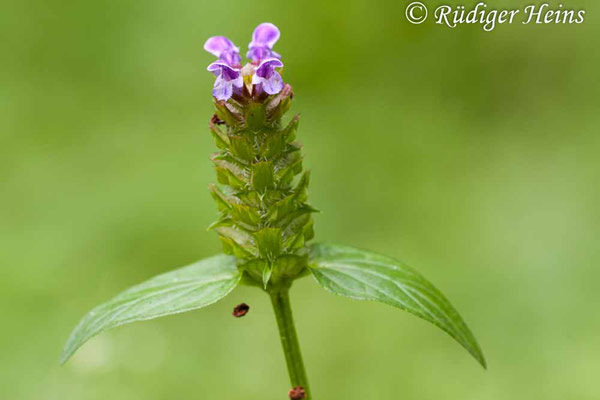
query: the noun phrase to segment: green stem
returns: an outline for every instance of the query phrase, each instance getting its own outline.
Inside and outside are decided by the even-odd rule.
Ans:
[[[285,287],[278,290],[270,291],[270,295],[278,326],[282,345],[287,365],[290,380],[292,387],[302,386],[306,393],[306,399],[311,400],[310,392],[302,358],[299,344],[294,324],[291,306],[289,299],[289,288]]]

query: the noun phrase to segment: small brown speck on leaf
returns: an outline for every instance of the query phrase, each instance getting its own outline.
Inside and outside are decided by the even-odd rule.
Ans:
[[[306,394],[304,388],[300,386],[298,386],[293,388],[289,391],[288,395],[291,400],[300,400],[305,398]]]
[[[237,318],[239,318],[244,316],[248,313],[250,306],[245,303],[241,303],[234,308],[232,315]]]
[[[215,114],[214,114],[211,119],[211,122],[217,125],[221,125],[225,123],[226,122],[222,120]]]

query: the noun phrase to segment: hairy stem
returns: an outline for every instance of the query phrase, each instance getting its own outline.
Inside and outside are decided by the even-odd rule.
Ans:
[[[290,380],[292,387],[302,386],[304,388],[306,395],[305,399],[311,400],[311,396],[308,383],[293,319],[292,311],[289,299],[289,288],[285,287],[277,290],[270,291],[270,295],[278,326],[282,345],[287,365]]]

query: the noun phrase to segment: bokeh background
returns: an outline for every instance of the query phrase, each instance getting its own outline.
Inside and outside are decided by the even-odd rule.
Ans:
[[[566,0],[564,6],[588,10],[583,25],[510,25],[485,34],[478,25],[451,29],[432,24],[409,25],[403,16],[407,1],[258,1],[8,0],[0,14],[0,279],[0,398],[25,400],[160,399],[284,399],[289,387],[268,297],[253,288],[240,288],[220,303],[199,311],[121,327],[91,340],[65,367],[58,366],[59,353],[71,329],[87,310],[136,282],[221,251],[215,235],[205,229],[218,215],[206,188],[215,179],[208,156],[215,148],[206,126],[211,112],[211,76],[204,69],[213,58],[201,49],[206,37],[223,33],[244,49],[256,24],[271,20],[283,30],[277,48],[286,64],[284,76],[297,92],[293,110],[302,114],[299,138],[305,145],[306,166],[312,170],[311,203],[322,211],[316,218],[317,240],[350,244],[393,255],[418,269],[446,293],[476,333],[490,364],[486,372],[444,333],[417,318],[383,305],[350,301],[324,292],[308,277],[297,283],[291,294],[313,393],[317,399],[508,399],[583,400],[600,398],[600,134],[600,30],[598,1]],[[253,307],[243,321],[230,317],[232,307],[243,300]],[[529,1],[489,1],[490,7],[525,6]]]

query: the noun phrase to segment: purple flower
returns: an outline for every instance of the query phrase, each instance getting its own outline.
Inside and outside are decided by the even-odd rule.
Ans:
[[[268,58],[274,58],[278,59],[282,57],[271,49],[280,37],[280,31],[274,24],[268,23],[262,23],[254,30],[247,55],[254,63],[257,63]]]
[[[213,96],[219,100],[228,100],[232,95],[234,91],[234,88],[239,89],[243,87],[243,77],[241,76],[241,72],[239,68],[234,68],[227,63],[222,61],[217,61],[208,66],[207,70],[214,73],[213,74],[217,77],[213,89]]]
[[[239,54],[239,48],[234,45],[229,39],[223,36],[216,36],[210,38],[205,42],[204,47],[205,50],[219,58],[219,60],[224,62],[231,66],[240,66],[241,58]]]
[[[219,60],[209,65],[207,70],[211,72],[217,77],[213,89],[213,96],[219,100],[228,100],[232,95],[235,89],[240,89],[243,85],[243,79],[240,68],[241,58],[239,54],[239,48],[234,45],[228,38],[221,36],[216,36],[208,39],[204,45],[204,49],[219,58]]]
[[[226,101],[236,93],[241,94],[247,76],[246,84],[249,84],[248,79],[252,76],[251,81],[258,93],[277,94],[283,90],[283,81],[281,75],[274,69],[283,67],[283,63],[278,59],[282,57],[271,49],[280,37],[279,29],[271,23],[261,23],[254,31],[249,45],[248,58],[252,59],[252,64],[248,64],[242,69],[238,46],[224,36],[217,36],[209,38],[204,45],[204,49],[217,57],[217,61],[209,65],[207,69],[217,77],[213,89],[213,95],[216,99]],[[250,86],[249,94],[253,93]]]
[[[252,78],[252,84],[258,85],[267,93],[271,95],[279,93],[283,87],[283,81],[281,75],[274,69],[277,68],[283,67],[283,63],[277,58],[267,58],[260,63],[258,67],[255,67],[255,72]]]

